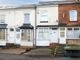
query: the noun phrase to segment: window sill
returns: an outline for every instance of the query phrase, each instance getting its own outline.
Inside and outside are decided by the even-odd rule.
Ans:
[[[69,21],[72,22],[79,22],[77,21]]]
[[[48,23],[48,21],[40,21],[40,23]]]

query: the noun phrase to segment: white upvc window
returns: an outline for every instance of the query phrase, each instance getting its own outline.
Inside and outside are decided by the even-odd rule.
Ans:
[[[26,24],[30,23],[30,13],[25,13],[24,16],[24,24]]]
[[[47,28],[39,28],[38,31],[38,40],[49,40],[50,37],[48,36],[50,36],[49,29]]]
[[[44,21],[42,22],[47,21],[48,21],[48,12],[47,11],[43,11],[41,14],[41,18],[40,21]]]
[[[80,39],[80,28],[67,28],[67,39]]]
[[[77,10],[70,10],[69,13],[70,21],[77,21]]]
[[[5,15],[1,14],[0,17],[0,24],[4,24],[5,22]]]

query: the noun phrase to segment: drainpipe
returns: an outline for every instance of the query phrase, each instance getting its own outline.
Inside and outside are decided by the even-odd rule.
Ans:
[[[35,4],[35,24],[34,31],[34,35],[33,46],[35,49],[36,45],[36,35],[37,37],[36,32],[37,32],[36,27],[37,16],[37,12],[36,14],[37,10],[36,10],[37,6]]]

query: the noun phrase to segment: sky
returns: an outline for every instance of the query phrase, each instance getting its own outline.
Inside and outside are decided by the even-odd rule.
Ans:
[[[26,4],[30,4],[33,3],[31,4],[38,3],[40,1],[57,1],[55,0],[0,0],[0,5],[21,5]]]

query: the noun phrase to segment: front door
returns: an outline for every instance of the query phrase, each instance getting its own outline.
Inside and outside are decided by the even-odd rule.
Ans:
[[[66,31],[65,27],[60,27],[59,34],[59,43],[62,44],[66,44]]]
[[[8,29],[8,39],[7,43],[20,44],[21,38],[21,32],[19,28],[12,28]]]
[[[8,39],[7,43],[15,43],[15,33],[14,28],[10,28],[9,30],[8,28]]]
[[[59,38],[58,33],[58,28],[52,28],[50,31],[50,35],[51,39],[50,37],[50,43],[58,43],[58,36]]]
[[[16,28],[15,31],[15,44],[18,44],[18,46],[21,42],[21,30],[18,28]]]

